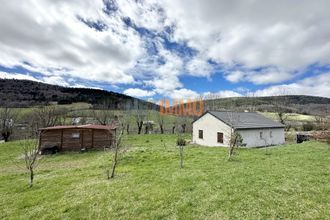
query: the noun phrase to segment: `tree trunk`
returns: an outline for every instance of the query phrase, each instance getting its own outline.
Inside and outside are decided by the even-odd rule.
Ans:
[[[29,187],[31,188],[33,185],[34,175],[33,168],[31,167],[29,168],[30,172],[30,180]]]
[[[174,134],[175,130],[175,126],[173,126],[172,129],[172,134]]]
[[[183,146],[179,146],[180,152],[180,168],[183,168]]]
[[[280,112],[278,114],[280,122],[280,123],[284,124],[284,113]]]
[[[164,129],[162,124],[160,124],[160,130],[161,134],[164,134]]]
[[[7,136],[3,136],[4,140],[4,142],[8,142],[9,137]]]
[[[186,124],[183,124],[181,125],[182,129],[182,133],[185,133],[186,131]]]
[[[138,134],[141,134],[143,124],[142,120],[141,122],[137,122],[138,128]]]
[[[126,129],[127,134],[129,134],[129,124],[127,124]]]
[[[234,148],[236,147],[237,137],[235,136],[233,141],[231,140],[232,143],[230,143],[229,150],[228,160],[230,160],[234,153]],[[230,135],[233,136],[233,134]]]
[[[146,124],[145,129],[145,134],[148,134],[149,128],[148,124]]]
[[[10,132],[2,132],[2,136],[5,142],[8,142],[10,134]]]
[[[115,151],[114,159],[112,167],[112,170],[110,178],[114,178],[115,175],[115,171],[117,164],[118,148],[118,146],[116,146]],[[108,178],[109,180],[109,176],[108,174]]]

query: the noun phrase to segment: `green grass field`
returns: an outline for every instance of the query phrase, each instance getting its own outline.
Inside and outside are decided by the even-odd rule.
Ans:
[[[292,121],[309,122],[315,122],[315,120],[316,120],[314,115],[306,115],[295,113],[285,113],[284,116],[285,121]],[[258,112],[261,114],[265,116],[274,120],[279,120],[277,113],[273,112]]]
[[[129,149],[121,159],[115,179],[107,181],[105,171],[107,166],[111,165],[111,154],[101,151],[82,153],[67,153],[45,156],[36,172],[35,186],[28,188],[28,174],[17,166],[17,163],[23,164],[18,142],[0,144],[0,219],[176,219],[329,219],[330,213],[330,146],[324,143],[308,142],[298,145],[288,145],[267,149],[241,149],[233,161],[227,162],[227,152],[225,148],[214,148],[189,145],[185,148],[185,168],[179,169],[179,152],[175,145],[176,136],[166,135],[133,135],[124,140]]]

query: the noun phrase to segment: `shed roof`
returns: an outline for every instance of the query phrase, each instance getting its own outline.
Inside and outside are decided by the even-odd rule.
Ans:
[[[39,130],[53,130],[70,129],[90,129],[107,130],[113,130],[117,128],[117,126],[115,125],[96,125],[89,124],[85,125],[65,125],[57,126],[42,128]]]
[[[204,114],[209,113],[218,119],[222,121],[235,129],[241,129],[262,128],[281,128],[285,127],[284,125],[278,122],[272,120],[260,114],[253,112],[240,112],[220,111],[208,111]]]

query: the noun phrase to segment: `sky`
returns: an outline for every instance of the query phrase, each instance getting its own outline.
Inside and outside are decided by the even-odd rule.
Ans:
[[[122,93],[143,99],[153,101],[163,98],[184,99],[202,96],[219,97],[284,95],[308,95],[330,97],[330,0],[230,0],[165,0],[161,1],[153,0],[89,0],[11,0],[1,2],[0,13],[0,78],[26,79],[65,86],[96,88]]]

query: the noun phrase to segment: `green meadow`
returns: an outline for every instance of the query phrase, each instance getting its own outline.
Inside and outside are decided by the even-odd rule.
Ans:
[[[93,151],[84,153],[70,152],[42,156],[36,171],[34,186],[28,189],[28,174],[23,168],[22,152],[19,141],[0,144],[0,219],[329,219],[330,213],[330,146],[325,143],[311,141],[300,144],[285,145],[272,148],[240,149],[232,161],[227,161],[227,149],[187,145],[184,154],[184,168],[179,168],[179,151],[176,144],[177,135],[131,135],[124,138],[125,153],[120,153],[120,159],[115,178],[110,180],[106,179],[106,169],[111,165],[113,152]]]

